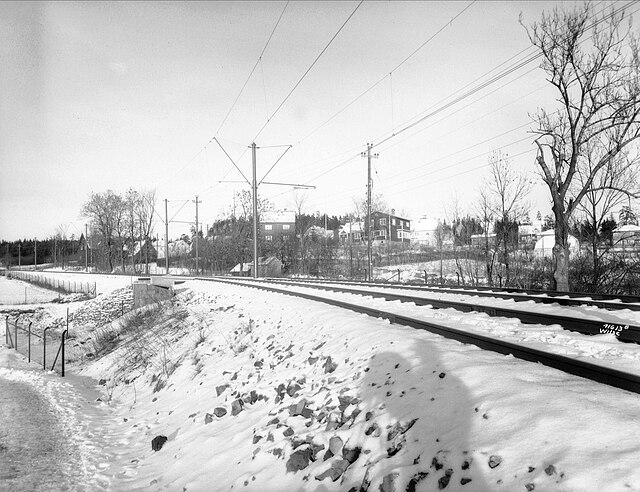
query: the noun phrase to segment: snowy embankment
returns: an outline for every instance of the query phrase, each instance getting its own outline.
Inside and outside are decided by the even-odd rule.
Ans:
[[[96,448],[96,455],[86,458],[92,468],[108,455],[110,464],[93,483],[110,490],[264,491],[305,490],[373,490],[558,491],[640,490],[639,403],[637,395],[594,383],[548,368],[488,352],[416,330],[322,304],[246,288],[191,280],[170,303],[134,311],[100,329],[89,314],[117,303],[119,290],[74,307],[71,331],[84,362],[70,367],[70,372],[100,381],[103,401],[78,407],[74,414],[104,415],[86,442]],[[438,310],[438,319],[475,325],[490,321],[486,315]],[[151,450],[151,440],[160,434],[168,439],[160,451]],[[492,323],[492,331],[504,322],[506,331],[513,331],[513,320]]]

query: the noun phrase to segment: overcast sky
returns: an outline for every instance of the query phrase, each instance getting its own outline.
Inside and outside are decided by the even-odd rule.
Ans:
[[[237,2],[50,2],[0,2],[0,239],[49,238],[60,225],[76,236],[85,229],[80,210],[92,192],[156,189],[160,215],[164,216],[164,199],[169,199],[170,237],[188,228],[176,221],[194,221],[196,194],[201,201],[199,219],[206,226],[231,211],[234,192],[247,188],[243,178],[214,140],[215,136],[249,180],[251,176],[251,142],[256,141],[259,180],[287,147],[293,145],[265,181],[315,185],[307,194],[306,211],[340,215],[354,211],[354,201],[366,193],[366,159],[358,157],[368,142],[374,143],[373,187],[393,209],[409,218],[446,216],[447,204],[456,196],[461,210],[472,214],[492,150],[510,154],[513,165],[540,183],[535,167],[530,114],[540,107],[554,109],[555,97],[535,59],[476,92],[479,85],[534,53],[518,15],[529,25],[540,18],[542,12],[571,2],[397,2]],[[293,208],[294,188],[262,184],[258,196],[272,199],[278,208]],[[548,193],[539,183],[530,197],[532,216],[550,213]],[[436,110],[436,114],[408,129],[409,125]],[[162,236],[164,227],[159,221],[155,230]]]

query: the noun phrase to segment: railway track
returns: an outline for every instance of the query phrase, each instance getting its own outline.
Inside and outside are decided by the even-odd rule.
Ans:
[[[475,345],[482,349],[491,351],[505,355],[510,355],[526,361],[538,363],[581,377],[618,388],[640,394],[640,376],[628,373],[612,368],[537,349],[484,335],[463,330],[442,324],[424,320],[368,306],[364,303],[348,302],[335,297],[329,297],[307,291],[291,290],[294,286],[280,283],[275,286],[273,282],[249,280],[239,280],[220,277],[214,278],[198,278],[197,280],[225,283],[303,298],[332,305],[353,311],[388,320],[393,323],[424,330],[463,343]],[[308,289],[309,285],[300,287]]]
[[[269,279],[270,282],[286,285],[295,285],[306,286],[310,288],[363,295],[403,302],[409,302],[419,305],[428,305],[438,309],[452,308],[462,312],[483,312],[491,316],[518,318],[522,323],[552,325],[559,325],[568,330],[590,335],[613,333],[619,341],[640,343],[640,326],[620,322],[616,319],[593,319],[587,318],[582,315],[578,317],[551,314],[522,309],[514,309],[492,305],[486,305],[472,300],[448,300],[426,295],[393,294],[388,290],[398,290],[413,291],[420,294],[431,293],[444,293],[439,289],[409,288],[379,284],[347,283],[317,282],[277,279]],[[459,292],[452,292],[466,296],[474,295],[477,293]],[[501,296],[500,299],[511,299],[511,297]],[[537,298],[527,298],[535,302]],[[520,297],[519,301],[525,300]]]

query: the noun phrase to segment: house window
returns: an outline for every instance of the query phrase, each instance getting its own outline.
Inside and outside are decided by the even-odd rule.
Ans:
[[[397,225],[396,223],[396,219],[391,219],[391,223],[393,226]]]
[[[265,224],[265,230],[272,230],[273,228],[272,224]]]
[[[267,235],[266,237],[265,235],[265,240],[267,241],[271,241],[273,240],[273,236],[269,235]]]
[[[386,225],[387,221],[386,223],[386,218],[380,218],[380,225],[382,226]]]
[[[290,225],[288,224],[283,224],[282,227],[283,230],[290,230]]]

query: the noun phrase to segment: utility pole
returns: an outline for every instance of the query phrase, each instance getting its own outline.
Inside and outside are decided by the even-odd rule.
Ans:
[[[195,223],[195,254],[196,258],[195,259],[196,275],[198,275],[199,267],[198,263],[199,259],[198,240],[199,223],[198,220],[198,204],[201,203],[196,194],[195,201],[196,208]]]
[[[19,243],[18,246],[19,253],[18,258],[18,266],[21,267],[21,243]]]
[[[85,224],[85,272],[88,272],[88,226],[89,225]]]
[[[166,274],[169,275],[169,249],[168,228],[169,223],[168,216],[168,199],[165,199],[165,262]]]
[[[37,270],[37,238],[34,238],[34,270]]]
[[[362,152],[360,155],[367,158],[367,215],[365,229],[367,233],[367,247],[368,265],[367,280],[372,282],[372,247],[371,214],[371,201],[372,191],[371,168],[371,158],[377,158],[379,154],[371,154],[371,149],[373,148],[373,144],[367,142],[367,153]]]
[[[253,258],[254,270],[253,277],[257,279],[258,277],[258,219],[257,190],[258,188],[257,183],[256,160],[256,145],[254,141],[251,146],[252,152],[252,190],[253,212]]]

